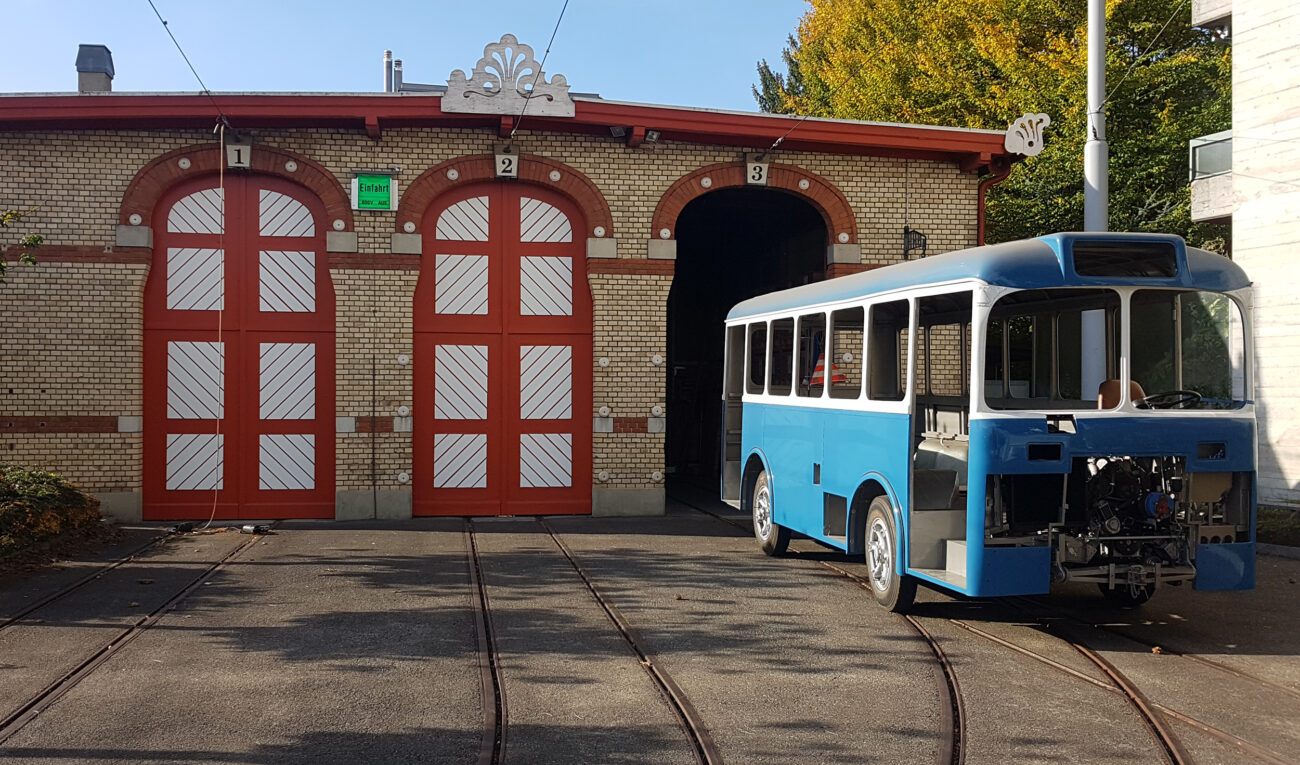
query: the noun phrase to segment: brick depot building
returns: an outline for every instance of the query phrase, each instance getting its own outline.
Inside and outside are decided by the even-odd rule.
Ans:
[[[984,189],[1010,167],[1001,132],[826,120],[794,118],[620,102],[568,93],[561,77],[542,79],[522,119],[515,93],[476,89],[480,68],[428,93],[174,95],[105,93],[112,70],[83,72],[81,94],[0,95],[0,208],[28,211],[19,232],[44,235],[36,266],[11,265],[0,296],[0,461],[57,470],[99,496],[107,513],[126,519],[209,518],[267,518],[361,518],[443,514],[662,513],[665,477],[685,474],[717,482],[723,317],[732,304],[753,295],[901,261],[904,224],[925,232],[930,255],[979,243]],[[353,179],[376,174],[392,178],[392,210],[353,209]],[[213,130],[219,108],[229,121],[223,144]]]

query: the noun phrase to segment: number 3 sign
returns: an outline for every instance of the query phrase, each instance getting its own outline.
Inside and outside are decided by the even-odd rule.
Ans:
[[[769,165],[764,155],[760,154],[748,154],[746,157],[746,183],[750,185],[767,185]]]

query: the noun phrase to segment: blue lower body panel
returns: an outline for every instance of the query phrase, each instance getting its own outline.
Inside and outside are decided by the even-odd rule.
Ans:
[[[983,551],[983,564],[980,568],[978,581],[968,582],[967,594],[974,596],[998,596],[1044,594],[1049,591],[1051,572],[1051,549],[1045,546],[1039,547],[985,547]]]
[[[1216,591],[1253,589],[1255,585],[1255,566],[1256,546],[1254,542],[1203,544],[1197,546],[1195,563],[1196,575],[1194,586],[1196,590]]]

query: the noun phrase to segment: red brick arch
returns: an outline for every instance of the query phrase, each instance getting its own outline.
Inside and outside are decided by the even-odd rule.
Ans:
[[[771,163],[769,167],[769,179],[766,187],[790,192],[808,201],[820,212],[827,226],[829,239],[834,243],[855,243],[859,241],[856,220],[846,197],[834,184],[819,176],[794,165]],[[651,239],[660,239],[662,230],[667,229],[670,233],[669,238],[675,238],[677,217],[688,203],[700,196],[719,189],[746,185],[745,164],[740,162],[716,164],[697,169],[677,180],[661,198],[652,220],[650,235]],[[840,233],[849,235],[846,242],[840,242]],[[701,182],[707,177],[711,182],[706,188]],[[800,182],[805,180],[807,188],[801,188]]]
[[[421,226],[425,211],[440,195],[450,189],[470,183],[495,180],[495,160],[492,154],[462,156],[439,164],[427,170],[408,186],[402,194],[396,219],[396,232],[403,233],[421,233]],[[594,183],[582,173],[558,161],[532,154],[520,154],[519,180],[554,189],[573,200],[586,217],[587,230],[583,238],[594,236],[596,226],[604,229],[603,237],[614,237],[614,231],[611,212],[605,199]],[[414,231],[407,232],[405,226],[408,222],[414,224]],[[552,171],[559,173],[559,180],[552,180]],[[455,179],[447,177],[450,170],[455,170]]]
[[[165,192],[177,183],[193,178],[218,172],[221,166],[221,152],[215,141],[174,150],[157,157],[140,170],[128,186],[119,209],[119,223],[129,226],[131,214],[139,214],[144,222],[151,220],[154,208]],[[332,173],[316,162],[305,157],[279,148],[254,143],[251,160],[251,171],[284,179],[307,188],[317,196],[323,204],[329,221],[344,220],[344,231],[353,231],[353,218],[349,196]],[[179,165],[182,158],[189,159],[189,167],[184,169]],[[298,167],[292,172],[285,167],[291,160]]]

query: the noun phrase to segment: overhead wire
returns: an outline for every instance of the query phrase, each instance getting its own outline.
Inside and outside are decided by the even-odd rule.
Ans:
[[[211,102],[218,114],[220,121],[229,127],[229,121],[210,90],[204,82],[181,45],[171,30],[169,24],[161,15],[153,0],[147,0],[150,6],[190,70],[200,85],[202,94],[206,96]]]
[[[857,76],[871,59],[865,52],[862,62],[823,97],[822,101],[824,106],[830,106],[830,101],[842,87]],[[774,151],[783,142],[812,115],[804,114],[799,119],[786,133],[779,137],[763,153]]]
[[[537,83],[544,70],[545,64],[568,5],[569,0],[565,0],[541,61],[538,67],[520,113],[516,120],[509,137],[513,140],[525,115],[526,111],[535,91]]]
[[[1170,24],[1187,4],[1189,0],[1183,0],[1161,27],[1145,49],[1136,57],[1132,61],[1118,83],[1112,87],[1097,110],[1098,113],[1103,109],[1135,69],[1138,64],[1153,48]]]

